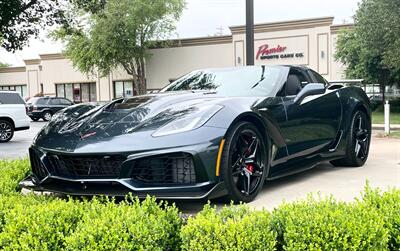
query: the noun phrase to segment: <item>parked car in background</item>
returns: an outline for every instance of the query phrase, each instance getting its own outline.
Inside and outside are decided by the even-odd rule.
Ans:
[[[53,115],[54,114],[58,111],[67,107],[74,104],[73,103],[73,102],[65,98],[57,97],[33,97],[27,101],[27,106],[28,116],[34,121],[39,121],[37,120],[42,119],[45,121],[49,121]]]
[[[30,122],[29,118],[27,114],[25,103],[21,96],[17,93],[13,91],[0,91],[0,143],[7,142],[11,140],[14,134],[14,131],[25,130],[29,129]]]

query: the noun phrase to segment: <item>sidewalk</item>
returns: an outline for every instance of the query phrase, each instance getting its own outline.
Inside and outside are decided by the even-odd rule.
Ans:
[[[384,124],[372,124],[372,129],[375,130],[384,130]],[[400,124],[391,124],[390,127],[391,130],[400,130]]]

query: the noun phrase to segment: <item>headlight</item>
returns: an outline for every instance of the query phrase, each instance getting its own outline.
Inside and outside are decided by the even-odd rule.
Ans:
[[[152,134],[153,137],[157,137],[174,134],[188,131],[196,129],[202,126],[214,115],[223,108],[223,106],[212,104],[214,105],[206,105],[191,107],[195,109],[194,110],[181,118],[176,119],[159,128],[156,132]]]

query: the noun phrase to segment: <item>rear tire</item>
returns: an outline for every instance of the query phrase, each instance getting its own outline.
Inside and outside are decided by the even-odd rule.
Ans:
[[[0,143],[4,143],[10,141],[12,138],[14,134],[14,126],[9,121],[5,120],[0,120]]]
[[[366,113],[362,111],[358,110],[354,114],[351,122],[349,134],[347,138],[346,154],[344,158],[336,160],[330,161],[331,164],[335,166],[356,167],[363,166],[367,159],[369,154],[370,141],[371,135],[371,122]]]
[[[52,113],[49,111],[45,111],[43,114],[42,120],[43,119],[45,121],[50,121],[52,116]]]
[[[225,138],[225,142],[221,160],[221,172],[225,186],[228,192],[226,199],[231,200],[236,203],[243,202],[249,202],[253,200],[262,188],[267,174],[267,153],[265,143],[263,138],[256,126],[248,122],[240,122],[230,129]]]

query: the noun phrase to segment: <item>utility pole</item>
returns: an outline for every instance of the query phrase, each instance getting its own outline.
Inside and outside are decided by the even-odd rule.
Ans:
[[[246,0],[246,65],[254,65],[254,1],[252,0]]]

